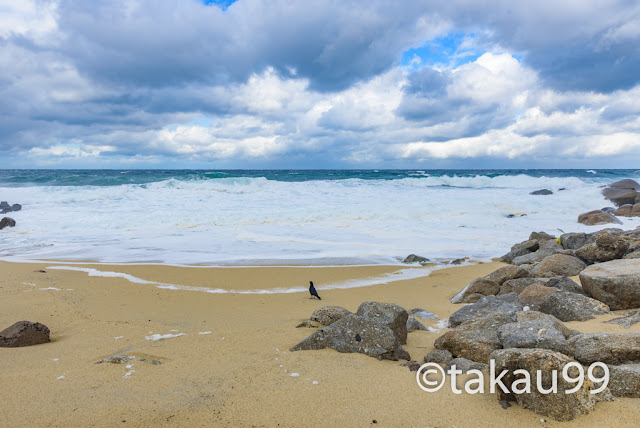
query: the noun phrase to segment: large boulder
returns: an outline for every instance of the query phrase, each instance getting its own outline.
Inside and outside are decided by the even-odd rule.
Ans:
[[[0,347],[22,347],[35,345],[50,342],[50,329],[41,323],[35,323],[27,321],[20,321],[15,323],[11,326],[0,332]]]
[[[627,204],[635,204],[635,199],[638,193],[637,191],[631,188],[618,188],[608,187],[602,190],[602,195],[607,199],[614,203],[617,207]]]
[[[4,229],[6,227],[15,227],[16,223],[14,219],[7,217],[5,217],[0,220],[0,230]]]
[[[580,214],[578,218],[578,222],[589,226],[606,224],[610,223],[617,224],[622,224],[622,222],[613,215],[609,213],[599,210],[595,210]]]
[[[595,318],[596,315],[610,314],[609,307],[599,301],[583,295],[575,293],[563,291],[559,291],[551,294],[539,305],[539,311],[548,314],[552,315],[564,322],[575,321],[584,321]]]
[[[576,256],[590,263],[610,261],[611,260],[622,258],[629,248],[629,241],[623,236],[611,233],[602,233],[597,235],[594,242],[583,246],[575,251]]]
[[[636,398],[640,398],[640,364],[625,364],[621,365],[608,365],[609,373],[609,379],[608,388],[613,396],[619,397]],[[604,372],[595,371],[595,376],[603,378]]]
[[[317,309],[313,312],[310,318],[310,321],[314,321],[326,326],[330,325],[335,322],[347,315],[351,314],[352,312],[342,307],[338,306],[326,306]]]
[[[640,333],[618,333],[604,332],[602,333],[586,333],[573,336],[569,341],[574,351],[575,359],[584,364],[589,365],[595,362],[601,362],[607,364],[631,364],[640,363]]]
[[[538,277],[571,276],[578,275],[581,271],[587,267],[585,263],[576,257],[563,254],[554,254],[544,258],[531,272],[532,276]]]
[[[592,235],[584,233],[566,233],[560,236],[560,240],[561,244],[564,249],[576,250],[584,245],[591,243],[594,239]]]
[[[371,321],[378,323],[391,329],[396,336],[400,344],[407,344],[407,326],[408,314],[405,309],[397,305],[389,303],[373,302],[364,302],[359,307],[356,313],[360,316]]]
[[[549,296],[551,294],[561,290],[557,289],[559,288],[545,286],[540,284],[532,284],[524,289],[524,290],[517,295],[521,303],[526,306],[533,309],[537,309],[541,303],[545,301]]]
[[[629,179],[623,179],[608,185],[609,188],[613,188],[632,189],[638,191],[640,191],[640,183],[636,182],[635,180]]]
[[[572,354],[568,340],[571,336],[571,331],[561,322],[553,316],[534,311],[516,313],[516,322],[502,325],[497,332],[498,336],[503,348],[539,348],[552,350],[568,355]]]
[[[595,264],[580,272],[580,279],[583,289],[597,299],[605,303],[613,310],[640,308],[640,259],[621,259]]]
[[[496,388],[499,401],[515,401],[521,406],[541,415],[549,417],[559,421],[566,421],[574,419],[578,415],[587,414],[595,409],[595,403],[599,401],[607,401],[613,399],[607,390],[599,394],[591,394],[591,389],[595,389],[591,382],[584,382],[576,392],[568,394],[564,392],[575,388],[576,384],[568,382],[563,378],[562,373],[565,366],[574,360],[564,354],[544,349],[524,349],[512,348],[499,350],[492,353],[491,357],[495,362],[497,374],[506,369],[507,373],[501,380],[510,392],[505,393],[500,387]],[[531,389],[530,393],[514,393],[514,384],[520,377],[513,373],[517,370],[523,370],[529,374]],[[557,393],[546,394],[538,390],[538,385],[545,389],[550,389],[553,383],[554,372],[557,376]],[[577,367],[569,367],[568,374],[573,378],[577,378],[579,374]]]
[[[449,351],[455,357],[460,357],[465,358],[482,363],[487,363],[491,352],[502,347],[497,332],[502,325],[515,321],[515,314],[510,314],[497,312],[485,317],[466,322],[454,329],[448,331],[438,338],[434,344],[435,348]]]
[[[343,353],[361,353],[382,360],[410,360],[409,354],[401,345],[392,330],[385,326],[354,314],[350,314],[328,326],[319,329],[290,349],[291,351],[328,349],[333,349]]]
[[[454,313],[449,318],[449,327],[455,327],[465,322],[474,320],[486,317],[495,313],[505,313],[511,317],[515,317],[515,313],[521,311],[523,307],[515,293],[499,296],[488,296],[484,297],[477,302],[463,307]]]

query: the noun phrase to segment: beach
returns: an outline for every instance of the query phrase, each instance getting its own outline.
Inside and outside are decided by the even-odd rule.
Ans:
[[[295,327],[319,307],[336,304],[353,311],[364,301],[392,302],[408,309],[420,306],[444,319],[459,308],[448,300],[473,279],[487,274],[504,265],[498,261],[437,270],[427,276],[363,287],[323,290],[323,284],[377,277],[400,270],[397,266],[323,267],[254,267],[230,268],[48,263],[0,263],[0,325],[7,326],[20,319],[42,322],[50,328],[52,343],[22,348],[3,348],[0,368],[4,374],[0,396],[3,426],[355,426],[428,426],[432,427],[499,426],[633,426],[640,416],[639,400],[619,398],[614,402],[598,403],[595,411],[568,422],[556,422],[515,405],[503,410],[493,394],[454,395],[448,387],[431,394],[419,389],[415,375],[397,361],[382,361],[359,354],[344,354],[331,350],[289,352],[289,348],[311,333],[311,329]],[[87,272],[49,269],[53,265],[127,274],[139,279],[198,287],[244,290],[271,289],[301,285],[313,280],[323,300],[310,299],[308,292],[261,294],[216,293],[160,288],[155,284],[140,284],[121,277],[88,276]],[[419,362],[440,334],[428,330],[409,333],[406,349]],[[603,321],[616,316],[607,314],[592,321],[566,323],[571,328],[586,331],[604,331]],[[107,357],[124,354],[138,358],[125,364],[95,363]],[[637,324],[629,330],[606,323],[606,330],[623,332],[640,331]],[[437,320],[421,320],[425,325],[444,332]],[[154,335],[176,335],[154,342]]]

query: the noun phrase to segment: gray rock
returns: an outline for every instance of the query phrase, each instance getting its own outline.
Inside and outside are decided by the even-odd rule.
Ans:
[[[550,195],[554,193],[551,190],[547,189],[543,189],[531,192],[530,191],[530,195]]]
[[[621,206],[615,211],[615,215],[618,216],[630,217],[632,216],[632,212],[634,205],[630,204],[626,204]]]
[[[544,242],[551,240],[556,240],[556,237],[545,232],[532,232],[529,237],[529,240],[533,240],[537,241],[541,244]]]
[[[20,211],[22,208],[22,206],[21,205],[16,203],[11,206],[11,210],[14,212]]]
[[[455,358],[446,363],[445,371],[447,372],[455,366],[455,370],[461,370],[463,374],[471,370],[476,370],[488,372],[489,370],[489,366],[488,364],[476,362],[465,358]]]
[[[589,365],[595,362],[602,362],[606,364],[631,364],[640,363],[640,333],[618,333],[605,332],[601,333],[585,333],[572,337],[569,341],[574,350],[574,355],[577,360],[585,365]]]
[[[412,254],[408,255],[403,261],[403,263],[409,264],[414,263],[426,263],[430,261],[429,259],[418,255]]]
[[[561,276],[557,276],[549,279],[544,285],[548,287],[553,287],[558,289],[561,291],[566,291],[580,294],[587,295],[587,294],[579,284],[569,278]]]
[[[0,347],[23,347],[46,343],[50,342],[50,329],[41,323],[35,323],[27,321],[19,321],[4,330],[0,332]]]
[[[500,289],[499,296],[507,294],[512,293],[520,294],[524,289],[533,284],[547,285],[550,280],[549,278],[529,278],[521,278],[510,280],[504,282]]]
[[[414,308],[409,311],[408,312],[409,315],[414,316],[418,318],[425,319],[440,319],[437,315],[426,310],[421,308]]]
[[[408,367],[411,372],[416,371],[416,372],[420,369],[421,365],[421,364],[414,360],[413,360],[399,364],[401,366]]]
[[[498,336],[503,348],[538,348],[547,349],[569,355],[573,355],[568,340],[571,336],[571,331],[561,322],[553,316],[534,311],[516,313],[517,322],[504,324],[497,331]]]
[[[1,201],[0,204],[0,209],[10,208],[10,206],[7,201]]]
[[[621,326],[627,329],[636,323],[640,322],[640,311],[632,311],[623,317],[620,317],[604,322],[610,324],[616,324]]]
[[[310,321],[319,323],[325,326],[331,325],[332,323],[337,321],[347,315],[351,314],[352,312],[342,307],[338,306],[327,306],[316,309],[310,317]]]
[[[568,276],[574,276],[578,274],[588,266],[585,263],[576,257],[560,254],[554,254],[544,258],[531,272],[532,276],[539,277]]]
[[[407,332],[409,333],[417,330],[421,330],[426,331],[428,330],[424,325],[414,318],[409,318],[406,325],[407,327]]]
[[[636,250],[634,251],[629,253],[624,256],[623,259],[640,259],[640,250]]]
[[[602,195],[607,199],[614,203],[618,207],[623,205],[635,203],[635,199],[638,193],[636,190],[629,188],[613,188],[609,187],[602,190]]]
[[[584,213],[579,215],[578,220],[579,223],[591,226],[594,225],[600,225],[610,223],[618,224],[622,224],[622,222],[614,216],[608,213],[604,212],[600,210],[596,210]]]
[[[407,326],[408,314],[405,309],[397,305],[389,303],[373,302],[364,302],[359,307],[356,313],[362,317],[390,328],[396,336],[400,344],[407,344]]]
[[[521,311],[523,307],[515,293],[499,296],[487,296],[481,299],[477,302],[463,307],[451,315],[449,319],[449,327],[455,327],[465,322],[482,318],[495,313],[503,313],[511,317],[515,317],[515,313]]]
[[[521,248],[521,249],[512,250],[501,257],[500,260],[501,261],[505,263],[513,263],[514,259],[518,257],[523,256],[531,253],[532,252],[525,248]]]
[[[289,350],[293,352],[303,350],[333,349],[343,353],[361,353],[378,359],[397,360],[401,359],[410,360],[409,354],[401,345],[392,330],[385,326],[354,314],[350,314],[328,326],[319,329]]]
[[[502,379],[503,383],[510,392],[505,394],[500,387],[496,388],[498,401],[515,401],[521,406],[531,410],[538,414],[552,418],[559,421],[566,421],[574,419],[578,415],[587,414],[595,409],[595,403],[601,401],[609,401],[613,399],[608,391],[598,394],[590,394],[591,389],[596,387],[589,382],[584,382],[579,390],[568,395],[565,391],[575,388],[576,384],[567,382],[561,374],[565,365],[574,361],[564,354],[544,349],[523,349],[513,348],[499,350],[491,354],[491,359],[495,360],[496,373],[500,373],[504,370],[509,371]],[[531,393],[513,394],[514,383],[518,378],[513,372],[517,370],[523,370],[530,374]],[[553,373],[557,374],[557,393],[547,394],[540,392],[537,387],[538,383],[544,388],[548,389],[552,386]],[[568,371],[570,377],[578,377],[578,368],[570,367]]]
[[[607,233],[602,233],[597,235],[593,243],[587,244],[576,250],[575,255],[590,263],[603,262],[622,258],[629,248],[629,241],[623,236]]]
[[[431,362],[441,364],[446,364],[453,359],[453,355],[449,351],[442,349],[435,349],[427,354],[424,358],[424,362],[427,363]]]
[[[485,278],[477,278],[469,284],[453,297],[450,299],[451,303],[473,303],[485,296],[494,295],[500,290],[500,285],[494,281],[490,280]]]
[[[594,238],[590,235],[583,233],[566,233],[560,236],[561,243],[564,249],[571,249],[575,250],[583,246],[592,242]]]
[[[455,357],[463,357],[478,362],[487,363],[491,352],[502,347],[502,345],[497,334],[498,329],[503,325],[515,321],[515,314],[510,314],[497,312],[484,317],[466,322],[454,329],[448,331],[438,338],[434,343],[435,348],[447,350]]]
[[[564,322],[575,321],[584,321],[595,318],[596,315],[610,314],[609,307],[599,301],[580,294],[563,291],[559,291],[552,294],[543,302],[539,306],[539,311],[548,314],[552,315]]]
[[[593,265],[581,272],[580,279],[583,289],[592,296],[608,305],[613,310],[640,308],[640,259],[619,259]]]
[[[617,397],[636,398],[640,398],[640,364],[625,364],[621,365],[608,365],[609,373],[609,381],[607,386],[613,396]],[[593,375],[600,378],[604,377],[604,372],[601,368],[597,368]]]
[[[0,230],[4,229],[6,227],[15,227],[16,223],[14,219],[7,217],[5,217],[0,220]]]

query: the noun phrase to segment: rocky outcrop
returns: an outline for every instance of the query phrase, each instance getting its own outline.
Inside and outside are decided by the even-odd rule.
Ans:
[[[585,263],[576,257],[563,254],[554,254],[543,258],[537,266],[532,270],[531,275],[536,277],[573,276],[577,275],[587,267]]]
[[[20,321],[15,323],[11,326],[0,332],[0,347],[22,347],[36,345],[50,342],[50,329],[41,323],[35,323],[27,321]]]
[[[397,305],[389,303],[371,302],[364,302],[359,307],[357,311],[357,315],[364,318],[389,328],[393,331],[400,344],[407,344],[407,326],[408,314],[405,309]]]
[[[527,306],[532,309],[537,309],[541,303],[545,301],[549,296],[551,294],[561,290],[557,289],[559,288],[545,286],[540,284],[532,284],[524,289],[523,291],[518,294],[518,298],[523,305]]]
[[[344,353],[361,353],[378,359],[395,360],[410,360],[409,354],[401,345],[392,330],[381,324],[351,313],[328,326],[319,329],[290,349],[291,351],[329,349]]]
[[[614,333],[606,332],[604,333],[587,333],[574,336],[570,340],[570,344],[574,350],[575,359],[585,365],[589,365],[595,362],[599,362],[616,365],[621,364],[633,364],[640,363],[640,333]]]
[[[627,204],[634,204],[640,190],[640,184],[630,179],[625,179],[611,184],[601,191],[604,197],[612,202],[617,206],[621,206]]]
[[[519,266],[513,265],[509,265],[501,268],[481,278],[477,278],[464,288],[451,299],[451,303],[474,303],[483,297],[498,294],[502,284],[506,281],[524,277],[529,274],[527,270]]]
[[[598,394],[591,394],[592,384],[588,382],[584,382],[579,390],[570,394],[564,392],[575,388],[576,384],[568,382],[560,375],[567,364],[573,361],[570,357],[558,352],[544,349],[521,349],[513,348],[494,351],[491,356],[496,365],[496,374],[505,370],[509,372],[501,379],[510,392],[506,393],[497,387],[497,401],[515,401],[521,406],[541,415],[549,417],[559,421],[566,421],[574,419],[578,415],[587,414],[595,409],[596,402],[612,400],[611,395],[606,392]],[[531,392],[527,393],[514,394],[514,384],[518,378],[513,372],[517,370],[523,370],[530,374]],[[553,373],[557,374],[557,393],[547,394],[540,392],[536,386],[540,384],[544,389],[551,389]],[[577,367],[569,367],[568,372],[569,376],[577,378],[579,374]]]
[[[575,321],[584,321],[595,318],[595,316],[610,313],[609,307],[599,301],[583,295],[575,293],[563,291],[559,291],[551,294],[539,305],[539,311],[548,314],[552,315],[564,322]]]
[[[594,210],[579,215],[578,220],[579,223],[591,226],[594,225],[599,225],[611,223],[614,224],[622,224],[622,222],[613,215],[609,213],[599,210]]]
[[[613,310],[640,308],[640,259],[621,259],[595,264],[582,271],[580,275],[580,280],[584,290],[597,299],[605,303]]]
[[[315,310],[310,317],[310,321],[319,323],[326,326],[330,325],[335,322],[347,315],[351,314],[352,312],[342,307],[338,306],[325,306]]]

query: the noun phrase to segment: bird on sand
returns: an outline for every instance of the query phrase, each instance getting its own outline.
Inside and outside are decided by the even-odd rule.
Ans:
[[[311,297],[317,297],[318,300],[322,300],[321,299],[316,290],[312,281],[310,281],[309,291],[311,295]]]

